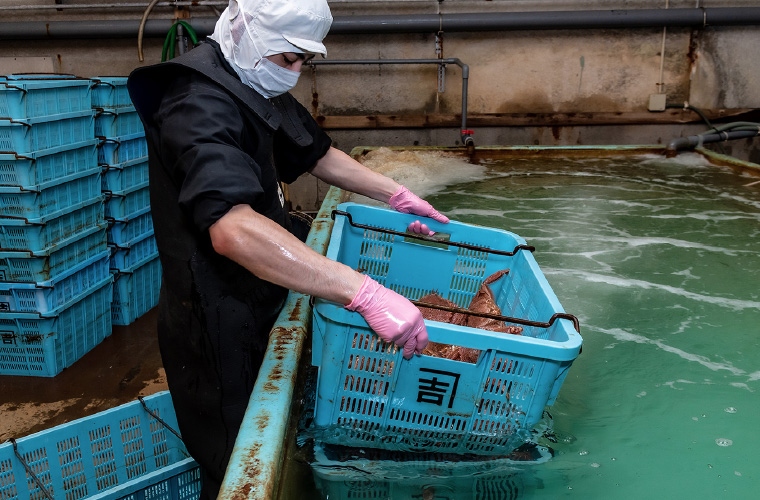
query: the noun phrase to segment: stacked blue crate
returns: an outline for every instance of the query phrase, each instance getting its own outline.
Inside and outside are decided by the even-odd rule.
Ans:
[[[0,76],[0,375],[54,376],[80,358],[111,333],[110,308],[113,278],[108,271],[109,257],[100,170],[98,166],[93,113],[90,106],[90,80],[52,75]]]
[[[99,138],[98,161],[103,170],[102,190],[106,199],[105,214],[109,224],[107,234],[108,244],[111,250],[110,266],[115,278],[114,293],[112,307],[112,322],[116,325],[128,325],[157,304],[161,280],[161,268],[153,232],[148,183],[148,153],[143,126],[129,96],[126,77],[98,77],[93,79],[92,94],[92,106],[95,112],[95,135]]]

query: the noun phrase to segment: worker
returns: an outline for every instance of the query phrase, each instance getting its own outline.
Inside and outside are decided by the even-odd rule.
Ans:
[[[296,84],[303,62],[314,56],[327,54],[322,42],[333,22],[326,0],[231,0],[216,24],[213,35],[182,56],[162,64],[136,69],[128,80],[129,92],[145,126],[150,162],[150,190],[154,229],[163,271],[158,317],[159,346],[182,437],[189,451],[203,469],[203,498],[216,498],[267,345],[268,335],[290,289],[332,301],[360,314],[379,337],[402,348],[405,359],[422,352],[429,340],[420,311],[407,299],[345,265],[316,253],[290,232],[291,224],[280,183],[290,183],[307,171],[325,182],[390,204],[395,210],[448,222],[446,217],[394,180],[370,170],[336,148],[302,105],[287,92]],[[421,232],[430,230],[418,221],[412,229]]]

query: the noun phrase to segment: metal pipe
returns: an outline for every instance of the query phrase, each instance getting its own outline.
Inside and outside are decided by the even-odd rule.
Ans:
[[[20,11],[53,9],[60,11],[70,9],[86,9],[90,10],[122,8],[129,9],[144,9],[149,4],[125,3],[102,4],[66,4],[44,5],[26,5],[0,6],[0,11]],[[157,4],[158,7],[168,7],[172,8],[185,6],[189,7],[206,6],[212,7],[219,6],[227,6],[229,2],[217,0],[200,0],[196,1],[164,1]]]
[[[430,15],[356,16],[334,18],[330,34],[383,33],[456,32],[561,29],[640,28],[647,27],[699,27],[721,25],[751,25],[760,24],[760,7],[742,8],[704,8],[617,10],[515,12],[494,12]]]
[[[468,146],[474,145],[474,141],[472,137],[473,132],[467,128],[467,101],[469,70],[469,66],[463,63],[457,58],[444,58],[442,59],[364,59],[342,60],[319,60],[313,59],[307,63],[314,66],[327,65],[370,65],[378,64],[382,65],[387,64],[434,64],[438,65],[455,64],[462,69],[462,100],[461,123],[460,136],[463,145]]]
[[[524,30],[636,28],[673,26],[681,27],[760,25],[760,7],[740,7],[736,8],[696,8],[674,9],[519,12],[497,12],[466,14],[372,16],[335,16],[329,34],[417,33],[497,31]],[[138,25],[136,20],[99,20],[94,21],[68,21],[48,22],[40,21],[0,23],[0,40],[17,39],[97,38],[134,38]],[[204,36],[212,33],[217,19],[200,17],[192,19],[192,24],[198,34]],[[165,23],[149,21],[145,27],[145,36],[162,37],[166,35]]]

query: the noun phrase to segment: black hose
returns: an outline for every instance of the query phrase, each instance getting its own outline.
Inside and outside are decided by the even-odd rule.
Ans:
[[[700,109],[686,103],[682,106],[676,105],[666,105],[666,108],[671,109],[684,109],[692,111],[699,115],[708,127],[713,128],[713,125],[704,113]]]

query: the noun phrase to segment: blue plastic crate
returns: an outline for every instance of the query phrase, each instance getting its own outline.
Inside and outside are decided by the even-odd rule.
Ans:
[[[98,146],[98,163],[103,164],[114,165],[140,159],[147,159],[148,155],[148,150],[147,141],[144,133],[137,133],[126,136],[117,137],[102,139]]]
[[[45,217],[37,219],[7,218],[0,218],[0,251],[25,251],[37,254],[44,253],[48,248],[73,238],[87,231],[104,220],[104,205],[102,197],[98,196],[90,201],[80,208],[73,211],[57,217]]]
[[[157,305],[161,283],[162,271],[159,258],[155,257],[145,262],[139,263],[130,268],[116,272],[112,308],[112,320],[114,325],[128,325]]]
[[[93,169],[97,166],[97,152],[96,145],[99,141],[93,138],[80,143],[64,147],[59,150],[48,150],[50,154],[29,153],[25,155],[20,155],[13,153],[0,153],[0,185],[23,186],[39,185],[51,181]]]
[[[109,245],[112,250],[110,265],[111,269],[118,270],[122,270],[130,268],[158,256],[158,251],[155,237],[152,231],[141,236],[137,239],[120,245]]]
[[[92,85],[91,104],[93,108],[119,108],[133,106],[127,87],[127,77],[95,77],[90,80],[92,80]]]
[[[430,341],[482,350],[476,364],[422,355],[404,361],[400,350],[379,340],[359,314],[350,312],[337,304],[317,299],[314,307],[312,363],[319,367],[314,423],[319,427],[333,429],[326,438],[338,444],[417,451],[486,454],[508,453],[541,418],[545,405],[552,404],[572,362],[579,355],[582,339],[570,320],[558,319],[548,328],[524,326],[523,335],[511,335],[426,320]],[[410,299],[418,299],[434,291],[461,307],[467,307],[486,276],[508,268],[510,273],[490,285],[503,316],[548,323],[554,314],[564,312],[530,251],[518,250],[512,257],[448,244],[430,244],[419,240],[352,226],[345,216],[337,215],[326,256],[363,272]],[[450,241],[510,252],[526,241],[511,232],[455,222],[444,224],[425,219],[431,229]],[[409,223],[420,217],[351,203],[338,206],[352,216],[354,222],[404,233]]]
[[[125,218],[115,219],[108,219],[109,223],[109,227],[107,235],[109,244],[116,245],[125,244],[140,237],[149,232],[153,233],[153,222],[152,213],[150,207],[146,207]]]
[[[91,107],[90,79],[57,76],[19,75],[7,75],[0,82],[0,117],[6,117],[18,120],[87,110]]]
[[[150,191],[147,183],[142,183],[123,191],[106,193],[105,210],[105,217],[113,219],[121,219],[129,217],[145,209],[150,207]]]
[[[40,500],[47,497],[66,500],[98,499],[103,500],[129,499],[140,500],[194,500],[200,497],[201,479],[198,464],[190,458],[184,445],[161,421],[177,430],[177,422],[170,395],[166,390],[143,398],[149,413],[138,400],[30,435],[17,440],[18,454],[35,474],[46,491],[41,490],[14,451],[12,443],[0,444],[0,498],[7,500]]]
[[[147,159],[140,159],[120,164],[104,166],[102,181],[102,191],[121,192],[128,190],[137,185],[146,185],[149,180],[149,164]]]
[[[95,135],[103,138],[126,136],[145,133],[141,119],[135,108],[131,107],[104,109],[100,108],[95,110]]]
[[[109,275],[110,255],[110,249],[106,250],[82,262],[60,274],[51,280],[30,283],[12,282],[0,282],[0,311],[11,312],[29,312],[48,313],[53,310],[87,292],[91,287],[100,282]]]
[[[52,377],[71,365],[110,335],[112,330],[111,317],[111,308],[113,277],[109,275],[99,284],[89,289],[86,293],[48,313],[22,313],[0,312],[0,375],[20,375],[44,377]]]
[[[70,147],[94,137],[94,119],[92,110],[87,110],[19,120],[0,117],[0,151],[11,152],[24,155],[34,152],[41,154],[58,150],[63,147]]]
[[[37,219],[43,217],[56,217],[75,210],[101,194],[101,169],[97,165],[95,168],[34,186],[0,186],[0,217],[15,217],[29,219]]]
[[[73,267],[96,255],[108,250],[107,241],[107,223],[103,222],[69,238],[38,253],[30,252],[0,252],[0,280],[4,281],[27,282],[37,282],[51,280]]]

